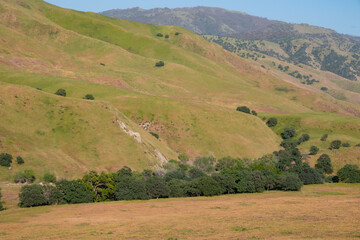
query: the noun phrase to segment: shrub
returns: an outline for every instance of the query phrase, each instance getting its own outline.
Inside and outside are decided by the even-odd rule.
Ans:
[[[268,127],[275,127],[277,124],[278,123],[277,118],[271,117],[271,119],[270,117],[266,123]]]
[[[175,36],[177,36],[181,34],[179,32],[175,32]]]
[[[309,134],[303,134],[299,139],[298,141],[299,143],[300,144],[309,140],[310,138]]]
[[[279,176],[278,183],[278,188],[285,191],[299,191],[301,188],[303,184],[298,175],[294,173],[287,172]]]
[[[294,128],[292,127],[288,128],[285,128],[283,132],[281,133],[281,137],[284,139],[288,139],[294,137],[296,132]]]
[[[163,67],[165,65],[164,61],[158,61],[160,62],[156,62],[155,66],[158,67]]]
[[[360,183],[360,170],[358,166],[356,165],[347,164],[337,172],[337,175],[341,181],[349,183]]]
[[[181,163],[186,164],[189,160],[189,156],[187,154],[183,153],[182,153],[178,155],[178,159],[179,159]]]
[[[15,174],[14,181],[16,183],[33,183],[36,178],[35,179],[34,171],[30,169],[27,169],[23,171],[25,172],[19,172]]]
[[[205,177],[196,178],[198,179],[193,180],[196,187],[199,191],[201,196],[202,195],[205,196],[209,196],[220,195],[222,191],[221,188],[220,184],[212,178],[208,176],[203,176]]]
[[[165,35],[165,38],[168,39],[169,37],[169,35]]]
[[[24,161],[22,157],[20,156],[19,156],[15,159],[17,160],[17,164],[20,164],[18,165],[24,164]]]
[[[248,107],[244,106],[240,106],[239,108],[238,106],[236,110],[242,112],[249,114],[250,114],[250,109]]]
[[[158,177],[151,177],[146,180],[146,189],[147,193],[150,198],[156,198],[156,199],[160,198],[164,198],[169,197],[169,189],[165,182],[162,178]]]
[[[218,160],[215,166],[216,171],[226,172],[228,171],[241,170],[245,168],[245,165],[243,161],[239,158],[233,158],[229,156],[228,157],[224,157]]]
[[[326,87],[321,87],[322,92],[323,91],[327,91],[329,89]]]
[[[339,149],[341,145],[341,141],[339,140],[336,140],[332,141],[330,145],[330,149]]]
[[[157,133],[151,132],[150,133],[151,135],[158,139],[159,139],[159,135]]]
[[[19,206],[22,207],[31,207],[38,206],[47,205],[47,201],[44,195],[43,194],[43,190],[42,186],[37,184],[32,184],[34,185],[26,185],[21,188],[19,195],[19,199],[20,201]]]
[[[46,183],[55,183],[56,181],[56,176],[54,174],[50,173],[45,173],[43,177],[43,181]]]
[[[330,157],[326,154],[322,154],[318,159],[316,165],[315,163],[315,168],[319,170],[324,173],[329,174],[331,174],[333,171],[332,164],[331,166],[331,161]]]
[[[157,35],[155,36],[159,37],[163,37],[163,34],[161,33],[157,33]]]
[[[347,143],[342,143],[342,147],[350,147],[350,144],[346,142]]]
[[[167,172],[164,177],[164,180],[167,182],[171,181],[173,179],[180,179],[185,180],[187,179],[185,171],[182,169],[178,169],[174,171]]]
[[[56,183],[56,186],[58,190],[62,193],[63,197],[63,202],[66,203],[70,204],[85,203],[93,202],[93,196],[91,192],[87,190],[83,184],[79,182],[74,180],[72,181],[65,180],[61,180]]]
[[[257,116],[258,115],[256,111],[254,110],[252,110],[251,113],[252,115]]]
[[[1,166],[10,167],[10,166],[12,162],[12,158],[13,158],[11,154],[5,153],[1,153],[0,156],[0,164]]]
[[[84,99],[89,100],[95,100],[94,96],[91,94],[86,94],[84,97]]]
[[[319,148],[315,146],[311,146],[310,149],[310,153],[308,154],[312,155],[316,155],[318,153],[319,149]]]
[[[324,134],[321,138],[320,140],[322,141],[326,141],[328,137],[328,134]]]
[[[55,93],[57,95],[61,96],[66,97],[66,90],[62,89],[58,89]]]

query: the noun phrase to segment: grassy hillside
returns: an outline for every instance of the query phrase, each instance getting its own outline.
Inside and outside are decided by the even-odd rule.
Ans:
[[[120,166],[127,165],[135,169],[151,168],[184,152],[193,157],[210,154],[220,157],[231,155],[235,157],[259,157],[279,149],[280,138],[260,118],[235,111],[237,106],[245,105],[262,114],[278,114],[316,116],[321,112],[334,114],[337,124],[352,118],[356,128],[360,114],[360,108],[357,104],[346,102],[283,80],[279,77],[270,74],[264,69],[223,49],[184,29],[170,26],[158,26],[108,18],[97,14],[80,12],[59,8],[39,0],[31,1],[5,0],[0,3],[0,52],[1,114],[0,124],[1,152],[8,152],[14,155],[23,155],[27,163],[21,168],[14,164],[13,172],[1,167],[2,180],[9,180],[16,171],[23,168],[34,168],[37,175],[52,169],[61,177],[75,177],[90,169],[105,170],[115,170]],[[140,133],[143,140],[140,145],[119,127],[118,120],[124,123],[134,131]],[[350,139],[355,143],[360,137],[353,132],[335,128],[334,133]],[[67,97],[63,98],[53,94],[59,87],[67,90]],[[97,100],[90,102],[82,99],[87,94],[93,94]],[[165,61],[165,67],[155,67],[155,63],[160,60]],[[153,138],[149,132],[159,133],[160,139]],[[158,32],[170,37],[157,37]],[[142,129],[138,124],[147,124],[146,129]]]

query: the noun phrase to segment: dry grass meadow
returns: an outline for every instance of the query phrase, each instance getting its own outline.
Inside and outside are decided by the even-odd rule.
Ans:
[[[144,201],[114,202],[74,205],[52,206],[23,209],[16,207],[16,187],[10,187],[2,186],[5,205],[8,209],[0,213],[0,239],[344,239],[353,239],[360,238],[360,184],[326,184],[305,186],[301,192],[268,192],[256,194],[243,194],[226,196],[174,199],[167,199]]]

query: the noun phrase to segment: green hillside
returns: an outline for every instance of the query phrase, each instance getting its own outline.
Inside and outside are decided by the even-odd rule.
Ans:
[[[333,135],[353,143],[360,142],[360,134],[351,128],[357,129],[359,125],[360,107],[356,104],[337,99],[329,95],[285,81],[250,61],[241,58],[191,32],[181,28],[169,26],[158,26],[108,18],[101,15],[64,9],[39,1],[4,0],[0,4],[0,111],[0,151],[23,156],[26,163],[21,167],[14,164],[11,172],[2,166],[0,180],[9,181],[18,169],[32,168],[38,176],[47,171],[55,171],[58,177],[76,177],[91,169],[112,171],[125,165],[135,169],[154,168],[182,153],[187,153],[193,159],[197,156],[206,155],[257,158],[279,149],[280,138],[278,134],[280,129],[274,131],[266,126],[261,116],[278,116],[281,127],[292,123],[292,118],[305,118],[326,120],[330,115],[334,125],[351,122],[344,128],[333,127]],[[259,117],[235,111],[236,107],[246,105],[259,113]],[[126,134],[121,127],[123,122],[127,126],[126,131],[131,130],[141,135],[141,142]],[[303,128],[315,138],[321,131],[315,128]],[[66,98],[54,95],[59,87],[67,90]],[[95,101],[83,100],[85,94],[94,94]],[[155,63],[161,60],[166,64],[162,67],[155,67]],[[149,132],[158,133],[159,140],[152,136]],[[157,37],[160,32],[164,37]]]

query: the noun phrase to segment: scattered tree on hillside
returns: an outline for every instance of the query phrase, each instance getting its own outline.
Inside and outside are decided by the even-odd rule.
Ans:
[[[91,94],[86,94],[84,97],[84,99],[89,100],[95,100],[94,96]]]
[[[350,147],[350,144],[347,142],[343,143],[342,142],[342,147]]]
[[[238,106],[236,110],[239,111],[249,114],[250,114],[250,109],[248,107],[244,106],[240,106],[239,108]]]
[[[328,137],[328,134],[324,134],[321,138],[320,140],[322,141],[326,141]]]
[[[181,163],[186,164],[189,160],[189,156],[187,154],[183,153],[182,153],[178,155],[178,159],[179,159]]]
[[[285,128],[283,132],[281,133],[281,137],[284,139],[288,139],[294,137],[296,132],[294,128],[292,127],[288,127],[290,128]]]
[[[12,162],[12,158],[13,158],[11,154],[5,153],[1,153],[0,156],[0,164],[1,166],[10,167],[10,166]]]
[[[341,146],[341,141],[339,140],[336,140],[332,141],[330,145],[330,149],[339,149]]]
[[[16,161],[17,159],[17,164],[20,164],[18,165],[24,164],[24,161],[22,157],[21,156],[17,156]]]
[[[55,93],[57,95],[61,96],[66,97],[66,90],[62,89],[58,89]]]
[[[159,37],[163,37],[163,34],[161,33],[157,33],[157,35],[155,36]]]
[[[316,165],[315,163],[315,168],[319,170],[324,173],[329,174],[333,173],[333,170],[330,157],[326,154],[322,154],[318,159]]]
[[[257,116],[258,115],[256,111],[254,110],[252,110],[251,113],[252,115]]]
[[[266,123],[268,127],[275,127],[277,124],[278,123],[277,118],[271,117],[271,119],[270,117]]]
[[[149,132],[151,135],[158,139],[159,139],[159,135],[158,134],[153,132]]]
[[[156,62],[155,66],[158,67],[163,67],[165,65],[164,61],[159,61],[157,62]]]
[[[316,155],[318,153],[319,149],[319,148],[315,146],[311,146],[310,149],[310,153],[308,154],[312,155]]]

